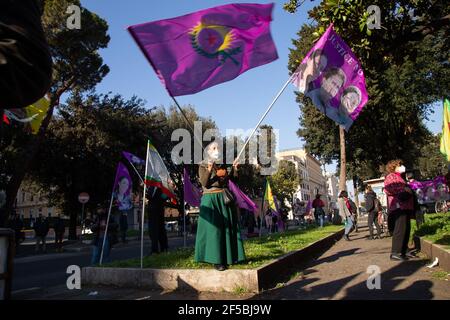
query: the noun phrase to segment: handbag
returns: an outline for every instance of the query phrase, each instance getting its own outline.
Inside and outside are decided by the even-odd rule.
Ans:
[[[234,196],[228,188],[224,188],[223,193],[224,203],[227,205],[229,205],[233,203],[235,199],[234,200]]]

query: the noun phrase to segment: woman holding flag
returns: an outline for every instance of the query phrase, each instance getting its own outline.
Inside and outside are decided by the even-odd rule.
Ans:
[[[219,144],[214,141],[207,146],[205,150],[207,157],[199,166],[199,179],[203,189],[200,208],[195,249],[195,261],[214,264],[215,268],[220,271],[226,270],[228,265],[235,264],[245,260],[245,256],[234,199],[230,195],[228,188],[228,182],[231,176],[237,176],[237,162],[235,162],[230,170],[223,165],[216,164],[220,157]]]

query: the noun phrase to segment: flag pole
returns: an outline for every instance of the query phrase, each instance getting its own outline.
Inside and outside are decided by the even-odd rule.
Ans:
[[[270,111],[275,103],[284,91],[288,85],[291,82],[295,75],[295,73],[293,73],[286,82],[281,89],[277,94],[263,115],[242,147],[235,160],[239,159],[242,153],[252,137],[255,133],[259,127],[262,122]]]
[[[201,142],[195,134],[194,128],[192,126],[189,120],[176,99],[176,98],[169,93],[170,96],[183,116],[187,124],[194,134],[194,139],[195,137],[197,141],[200,145],[203,151],[204,151],[203,143]]]
[[[139,178],[142,184],[143,182],[144,184],[144,181],[134,165],[130,160],[129,162],[132,166]]]
[[[108,231],[110,216],[112,208],[113,199],[114,195],[114,188],[115,186],[113,184],[113,190],[111,194],[110,204],[109,207],[107,220],[106,224],[105,233],[103,239],[102,247],[99,264],[102,265],[103,259],[104,248],[107,235],[108,235]],[[111,247],[111,242],[110,245]]]
[[[145,212],[146,192],[146,185],[144,180],[143,202],[142,207],[141,226],[141,257],[140,262],[141,270],[143,267],[143,250],[144,244],[143,246],[144,236],[144,220]],[[147,143],[147,150],[146,159],[145,178],[147,175],[148,171],[148,167],[149,151],[148,140]]]
[[[259,237],[263,236],[262,235],[262,229],[263,221],[265,221],[265,217],[263,212],[264,208],[264,203],[265,193],[267,186],[267,178],[266,178],[264,186],[264,192],[262,197],[261,208],[260,212],[261,222],[259,232]],[[266,226],[267,228],[267,225]]]
[[[183,229],[184,247],[188,246],[187,245],[187,241],[186,224],[186,202],[182,202],[184,203],[183,210]]]

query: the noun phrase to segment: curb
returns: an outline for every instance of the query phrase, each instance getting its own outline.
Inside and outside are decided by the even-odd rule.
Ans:
[[[421,237],[414,237],[414,242],[419,245],[418,249],[433,261],[437,257],[439,261],[439,266],[446,271],[450,271],[450,250],[445,248],[446,247],[436,244],[432,243],[432,242]]]
[[[291,273],[293,267],[298,269],[309,260],[319,255],[333,245],[344,235],[344,228],[301,249],[291,252],[255,269],[233,269],[221,272],[213,269],[154,269],[86,267],[82,269],[82,285],[98,285],[131,288],[140,288],[172,290],[194,290],[198,292],[233,292],[237,289],[253,293],[258,293],[273,286],[279,278]]]

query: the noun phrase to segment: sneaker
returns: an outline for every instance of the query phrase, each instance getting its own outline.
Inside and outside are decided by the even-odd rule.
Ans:
[[[407,261],[408,259],[404,256],[397,254],[391,254],[390,257],[391,260],[396,261]]]
[[[344,239],[347,241],[351,241],[348,235],[344,235]]]
[[[402,255],[403,257],[407,259],[410,258],[417,258],[412,252],[408,252],[404,255]]]

